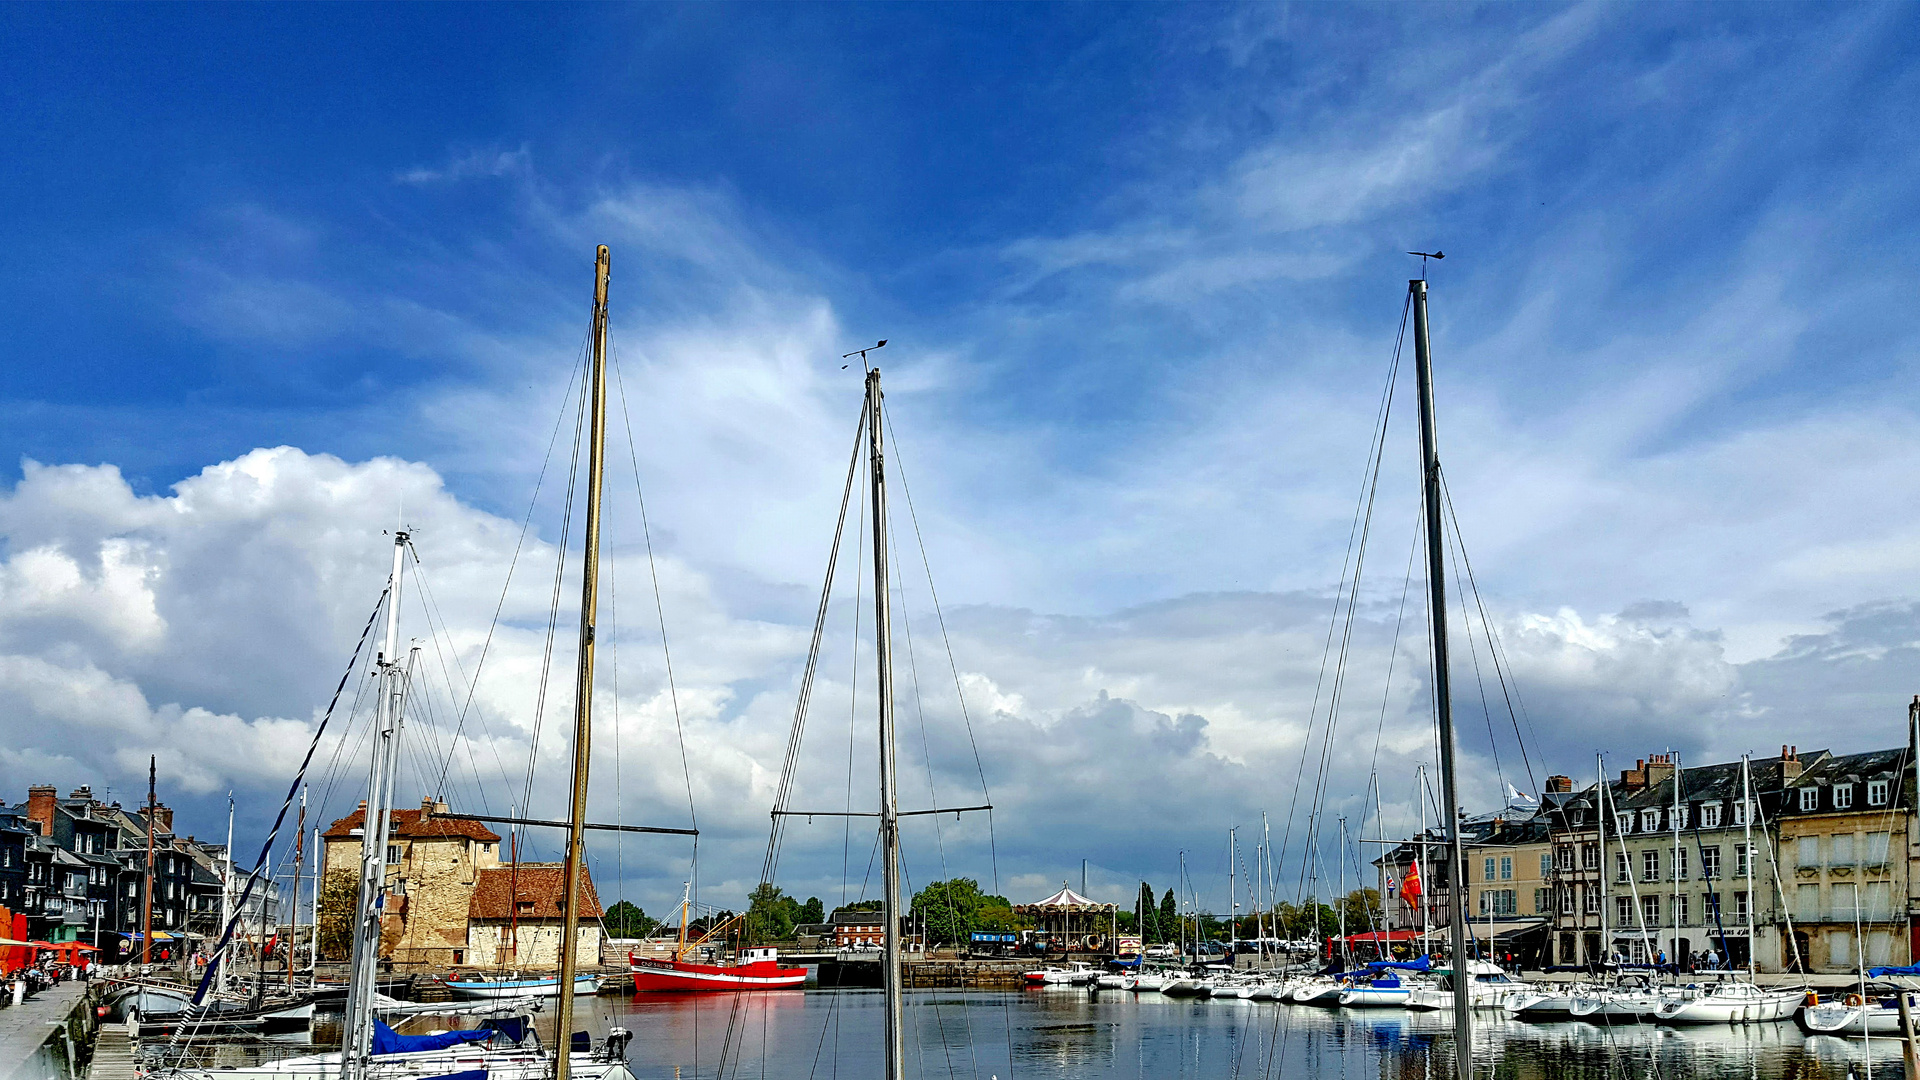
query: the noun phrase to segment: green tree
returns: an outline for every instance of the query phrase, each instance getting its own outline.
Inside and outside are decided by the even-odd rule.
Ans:
[[[659,925],[658,921],[647,915],[642,909],[628,901],[621,900],[607,910],[604,919],[609,934],[618,938],[641,938],[649,936]]]
[[[817,897],[810,897],[801,907],[797,922],[805,924],[819,924],[827,921],[822,901]]]
[[[359,884],[357,874],[350,869],[337,868],[326,872],[323,879],[320,894],[320,909],[317,921],[321,955],[328,960],[346,959],[351,950],[353,934],[353,910],[356,904]]]
[[[772,883],[761,883],[751,894],[746,920],[746,934],[748,942],[761,943],[790,939],[801,912],[801,905]]]
[[[1138,899],[1136,906],[1144,920],[1144,925],[1139,928],[1144,944],[1152,944],[1165,940],[1157,918],[1156,906],[1151,886],[1143,881],[1140,886]]]
[[[1173,891],[1170,887],[1164,893],[1159,906],[1159,923],[1164,940],[1172,940],[1178,938],[1179,919],[1177,902]]]
[[[1345,920],[1349,933],[1361,933],[1376,929],[1381,916],[1380,896],[1377,890],[1372,888],[1360,888],[1351,892],[1339,902],[1345,910]]]

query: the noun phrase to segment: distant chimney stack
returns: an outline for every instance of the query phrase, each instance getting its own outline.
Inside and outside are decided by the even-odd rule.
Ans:
[[[164,804],[157,803],[151,808],[152,826],[156,833],[171,833],[173,824],[173,810]]]
[[[41,836],[51,836],[55,803],[57,798],[57,788],[52,785],[33,785],[28,790],[27,808],[26,817],[36,825]]]
[[[1550,793],[1572,793],[1572,782],[1569,776],[1561,775],[1548,776],[1546,790]]]

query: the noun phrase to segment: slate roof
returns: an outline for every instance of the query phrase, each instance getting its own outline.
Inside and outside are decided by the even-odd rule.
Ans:
[[[502,838],[480,822],[434,814],[417,808],[392,810],[391,834],[395,839],[422,840],[461,838],[487,843],[496,843]],[[355,830],[364,828],[366,813],[363,805],[347,816],[334,822],[322,837],[334,840],[353,838]]]
[[[557,920],[565,917],[559,902],[565,891],[564,865],[557,863],[523,863],[518,866],[517,880],[513,864],[478,870],[468,918],[499,920]],[[582,902],[579,914],[582,919],[597,919],[604,914],[586,866],[582,868]],[[512,911],[514,904],[520,905],[517,915]]]
[[[1831,795],[1822,795],[1817,809],[1810,813],[1847,812],[1888,812],[1908,801],[1914,775],[1906,746],[1851,755],[1829,756],[1805,772],[1788,787],[1792,792],[1812,785],[1826,789],[1836,783],[1850,783],[1861,785],[1870,780],[1896,781],[1891,786],[1892,806],[1873,807],[1868,804],[1864,787],[1856,790],[1853,807],[1837,811],[1831,804]],[[1801,814],[1798,798],[1788,798],[1780,809],[1781,814]]]

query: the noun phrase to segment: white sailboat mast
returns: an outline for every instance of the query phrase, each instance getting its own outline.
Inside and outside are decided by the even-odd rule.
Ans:
[[[1753,980],[1755,970],[1754,955],[1756,944],[1754,914],[1756,898],[1752,884],[1755,874],[1755,853],[1751,841],[1754,810],[1751,800],[1750,765],[1750,755],[1743,755],[1742,766],[1742,816],[1744,828],[1743,851],[1742,858],[1746,866],[1745,884],[1747,892],[1746,919],[1748,954],[1747,963],[1749,982]]]
[[[1596,797],[1594,802],[1598,832],[1598,858],[1600,902],[1601,954],[1603,958],[1611,954],[1608,905],[1610,901],[1607,885],[1609,872],[1606,842],[1606,829],[1607,815],[1605,811],[1604,790],[1606,781],[1602,755],[1596,752]]]
[[[229,819],[227,825],[226,845],[222,860],[221,926],[223,930],[231,926],[231,917],[233,863],[232,854],[235,802],[230,791],[229,796]],[[230,935],[222,933],[225,940],[218,963],[217,991],[223,995],[228,990],[230,961],[233,954],[233,948]]]
[[[368,792],[362,830],[361,862],[342,1053],[343,1076],[351,1079],[365,1076],[371,1057],[373,1006],[387,864],[386,850],[390,832],[390,805],[401,717],[403,682],[399,654],[399,615],[403,562],[408,534],[398,530],[395,537],[387,603],[385,646],[376,661],[379,683],[375,737],[372,749]]]

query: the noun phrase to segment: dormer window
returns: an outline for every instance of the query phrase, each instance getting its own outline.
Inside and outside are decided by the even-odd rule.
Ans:
[[[1640,826],[1642,831],[1649,832],[1659,830],[1659,809],[1646,809],[1641,812],[1640,819]]]
[[[1851,782],[1833,785],[1833,804],[1835,809],[1848,809],[1853,805],[1854,793],[1854,786]]]
[[[1622,835],[1630,834],[1633,830],[1633,817],[1631,813],[1616,813],[1616,830]]]
[[[1688,828],[1689,814],[1689,808],[1685,805],[1675,808],[1674,812],[1677,824],[1673,827],[1683,830]]]
[[[1739,826],[1744,826],[1747,822],[1747,804],[1744,800],[1733,805],[1733,819],[1732,824]]]
[[[1889,781],[1882,779],[1867,781],[1867,802],[1869,806],[1883,806],[1887,804],[1889,789]]]
[[[1702,828],[1712,829],[1721,827],[1722,809],[1720,803],[1702,804],[1700,824]]]
[[[1804,812],[1812,812],[1818,810],[1818,788],[1811,786],[1800,789],[1799,798],[1799,811]]]

